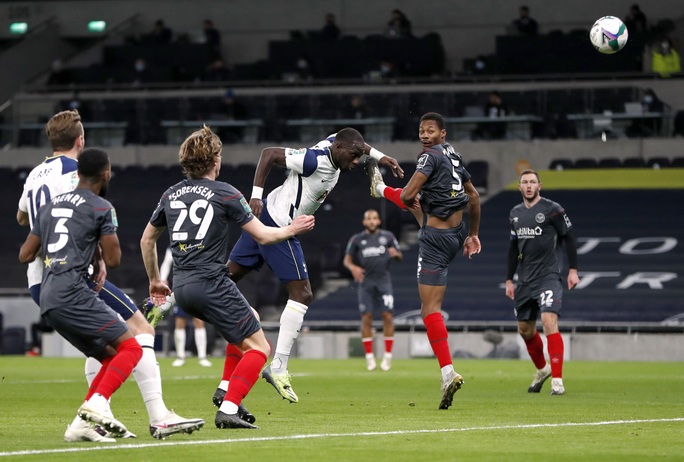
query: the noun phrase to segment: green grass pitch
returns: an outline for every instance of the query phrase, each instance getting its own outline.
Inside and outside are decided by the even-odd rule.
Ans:
[[[336,360],[292,360],[293,386],[301,401],[293,405],[281,399],[265,381],[260,379],[244,403],[257,417],[258,430],[219,430],[213,425],[215,410],[210,401],[222,371],[222,361],[216,357],[212,368],[201,368],[190,358],[182,368],[172,368],[168,358],[160,359],[166,405],[185,417],[202,417],[206,422],[205,428],[191,435],[175,435],[161,442],[150,437],[147,426],[147,414],[135,383],[130,379],[112,398],[113,413],[139,437],[111,444],[64,443],[63,431],[72,419],[86,391],[82,359],[0,357],[0,460],[25,461],[65,460],[112,461],[266,461],[270,462],[311,461],[537,461],[684,460],[684,366],[680,363],[593,362],[568,361],[564,366],[566,396],[551,396],[548,381],[540,394],[526,393],[534,371],[531,362],[516,360],[455,360],[455,369],[465,377],[465,385],[455,396],[453,408],[443,412],[437,409],[440,398],[439,368],[435,359],[395,360],[390,372],[366,372],[364,359]]]

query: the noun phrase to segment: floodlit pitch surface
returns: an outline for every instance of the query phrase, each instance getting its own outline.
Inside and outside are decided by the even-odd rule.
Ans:
[[[114,395],[112,406],[115,416],[139,437],[111,444],[65,443],[62,436],[86,392],[81,359],[31,358],[0,356],[0,460],[35,461],[55,460],[140,461],[234,460],[282,462],[298,461],[435,461],[458,460],[555,461],[684,459],[684,365],[680,363],[590,362],[570,361],[565,364],[566,396],[550,396],[550,380],[539,395],[526,393],[534,371],[530,362],[517,360],[455,360],[456,370],[465,377],[465,386],[455,395],[454,406],[447,411],[439,411],[440,383],[437,362],[429,359],[395,360],[390,372],[366,372],[364,359],[338,360],[292,360],[293,386],[301,401],[293,405],[281,399],[267,383],[260,379],[244,403],[257,417],[258,430],[216,430],[211,398],[221,374],[222,360],[213,357],[213,368],[200,368],[191,357],[183,368],[171,368],[171,359],[161,358],[165,403],[181,415],[206,419],[206,428],[191,435],[176,435],[162,442],[149,437],[146,412],[136,385],[130,380]]]

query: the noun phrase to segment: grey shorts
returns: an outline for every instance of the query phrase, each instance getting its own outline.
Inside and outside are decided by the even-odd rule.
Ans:
[[[105,347],[126,333],[128,327],[118,314],[108,306],[99,298],[93,294],[86,297],[81,297],[77,306],[67,305],[63,307],[51,309],[44,313],[43,317],[48,324],[77,349],[89,357],[98,357]]]
[[[419,252],[417,276],[419,284],[438,286],[443,286],[447,285],[448,266],[455,257],[463,245],[464,240],[462,235],[463,223],[456,228],[444,229],[438,229],[425,226],[420,229],[418,238],[419,244]]]
[[[549,275],[527,284],[522,284],[517,287],[515,291],[515,316],[518,321],[536,321],[540,313],[547,312],[555,313],[560,316],[561,312],[563,291],[561,278],[556,275]]]
[[[384,282],[373,284],[363,284],[359,286],[358,293],[359,310],[361,314],[368,313],[372,313],[375,309],[382,312],[389,311],[389,312],[393,311],[394,300],[391,281],[382,281]]]
[[[200,279],[195,282],[186,283],[174,289],[177,306],[188,314],[210,323],[220,332],[224,339],[233,344],[237,344],[260,330],[261,326],[247,301],[235,284],[226,274],[209,279]]]

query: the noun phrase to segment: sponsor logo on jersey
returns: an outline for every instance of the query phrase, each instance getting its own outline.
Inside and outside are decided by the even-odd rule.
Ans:
[[[116,211],[113,207],[111,210],[111,214],[112,224],[116,227],[118,228],[118,220],[117,216]]]
[[[516,234],[518,238],[523,239],[527,239],[542,235],[542,228],[537,226],[536,228],[523,227],[516,229]]]
[[[288,155],[302,155],[306,154],[307,148],[295,149],[287,148],[285,154]]]
[[[363,257],[377,257],[385,254],[387,248],[383,245],[379,245],[381,246],[368,247],[361,250]]]
[[[245,198],[244,199],[244,195],[240,200],[240,203],[245,211],[250,214],[252,213],[252,210]]]

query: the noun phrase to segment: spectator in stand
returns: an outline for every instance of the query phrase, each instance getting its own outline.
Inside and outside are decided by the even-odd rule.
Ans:
[[[672,40],[668,37],[664,37],[657,48],[653,50],[652,57],[652,71],[661,77],[668,78],[673,74],[680,73],[681,71],[681,62],[679,53],[674,49]]]
[[[131,70],[127,80],[135,86],[138,86],[143,83],[149,83],[152,79],[152,75],[148,67],[145,59],[141,57],[137,57],[134,62],[133,69]]]
[[[646,15],[641,11],[638,4],[633,4],[630,8],[629,12],[623,21],[628,30],[630,37],[634,37],[645,34],[648,30],[648,23]]]
[[[517,31],[521,35],[525,35],[534,36],[538,34],[538,24],[536,20],[529,16],[530,12],[529,8],[526,6],[521,6],[519,10],[519,17],[513,21],[513,25]]]
[[[488,121],[479,124],[477,128],[473,132],[473,139],[498,140],[505,139],[507,130],[506,122],[494,121]],[[487,102],[484,107],[484,115],[490,119],[498,119],[508,115],[508,109],[500,94],[496,90],[489,93]]]
[[[162,19],[158,19],[155,23],[153,29],[143,40],[149,43],[165,45],[171,43],[173,36],[173,31],[167,27]]]
[[[340,34],[340,30],[336,23],[336,19],[334,14],[330,13],[325,15],[325,26],[321,29],[320,38],[326,40],[330,41],[334,41],[338,39]]]
[[[234,121],[240,121],[247,120],[248,116],[248,111],[244,104],[237,100],[232,89],[227,89],[214,117],[219,120]],[[236,143],[242,141],[243,137],[244,127],[240,126],[232,127],[220,127],[218,133],[223,143]]]
[[[361,95],[353,95],[349,102],[343,110],[342,117],[346,119],[356,119],[360,120],[369,117],[370,112],[369,108],[365,103]],[[350,126],[358,131],[363,135],[365,126],[361,124],[350,124]]]
[[[634,119],[630,125],[625,130],[626,135],[631,138],[637,138],[654,136],[659,134],[662,126],[662,118],[651,118],[649,119]],[[641,101],[642,105],[642,109],[644,114],[662,113],[664,109],[664,103],[661,101],[653,90],[649,88],[645,90],[644,94]]]
[[[218,29],[215,28],[213,21],[206,19],[203,22],[203,29],[205,40],[205,44],[211,48],[214,58],[219,58],[222,56],[221,49],[221,34]]]
[[[412,37],[412,28],[410,20],[407,17],[400,9],[394,9],[391,14],[391,18],[387,25],[385,36],[389,38],[407,38]]]

